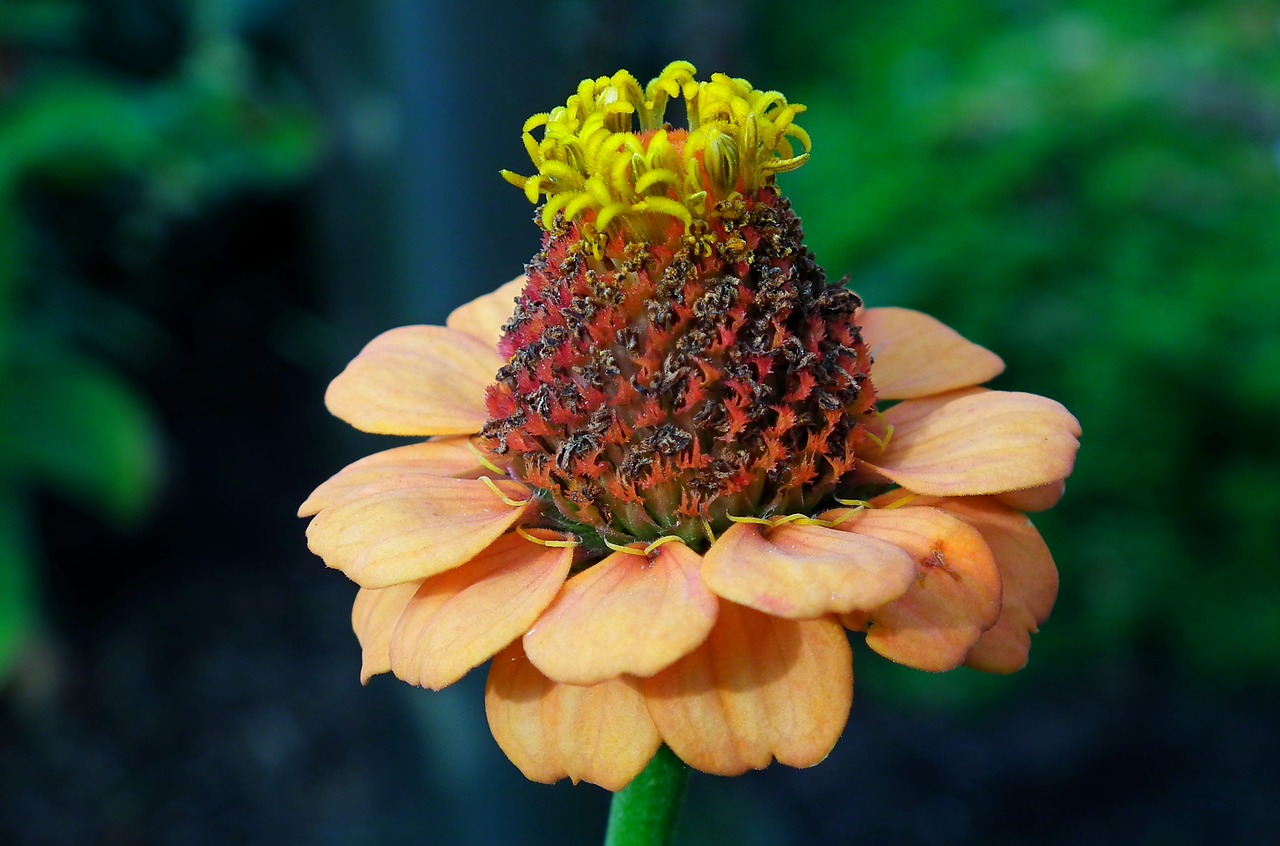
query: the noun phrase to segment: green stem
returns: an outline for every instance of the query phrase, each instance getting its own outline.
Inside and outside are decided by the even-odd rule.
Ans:
[[[689,774],[689,768],[663,744],[645,769],[625,788],[613,796],[604,846],[665,846],[670,843]]]

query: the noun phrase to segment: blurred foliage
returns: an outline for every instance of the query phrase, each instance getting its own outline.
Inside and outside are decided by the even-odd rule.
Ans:
[[[138,523],[156,493],[162,474],[159,426],[154,411],[120,366],[143,337],[164,334],[67,257],[63,244],[78,233],[61,229],[74,214],[37,214],[37,206],[105,206],[119,230],[105,236],[124,244],[131,231],[154,229],[242,190],[290,184],[309,171],[318,153],[317,124],[288,82],[270,74],[247,42],[246,30],[267,4],[213,0],[178,3],[85,4],[58,0],[6,0],[0,7],[0,680],[23,640],[38,624],[38,598],[30,494],[39,489],[68,498],[121,527]]]
[[[810,245],[831,274],[852,273],[851,284],[871,304],[906,304],[928,311],[999,352],[1009,365],[996,387],[1041,393],[1063,401],[1081,420],[1085,434],[1077,468],[1060,507],[1036,518],[1064,575],[1058,607],[1034,646],[1031,670],[1150,658],[1241,683],[1274,676],[1280,664],[1280,566],[1280,447],[1280,58],[1276,7],[1264,2],[1011,3],[916,0],[901,4],[834,4],[774,45],[817,63],[792,67],[771,83],[810,108],[800,121],[813,137],[814,158],[783,185],[804,220]],[[926,679],[930,696],[988,688],[972,673],[948,682]]]

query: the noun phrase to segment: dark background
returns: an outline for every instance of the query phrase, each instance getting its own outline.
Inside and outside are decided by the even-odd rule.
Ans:
[[[518,133],[526,116],[563,102],[581,78],[628,68],[644,81],[678,57],[806,102],[813,161],[783,179],[820,261],[872,303],[922,307],[1004,356],[1010,367],[995,385],[1059,398],[1083,421],[1084,445],[1064,503],[1037,519],[1062,571],[1062,594],[1024,672],[1002,679],[963,670],[937,677],[897,668],[856,645],[857,699],[847,731],[829,760],[807,772],[779,767],[736,779],[694,776],[680,842],[962,844],[1247,844],[1280,842],[1280,567],[1280,11],[1268,2],[926,0],[892,3],[456,3],[255,0],[3,0],[0,20],[0,842],[20,844],[598,843],[608,803],[603,790],[527,783],[496,749],[483,718],[481,672],[436,695],[381,677],[362,689],[348,611],[355,587],[307,552],[295,505],[342,464],[390,443],[356,433],[323,411],[323,385],[376,333],[399,324],[441,322],[450,309],[516,275],[538,244],[530,206],[496,171],[528,169]]]

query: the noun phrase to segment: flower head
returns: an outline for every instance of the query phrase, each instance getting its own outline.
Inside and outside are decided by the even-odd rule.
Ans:
[[[1054,505],[1071,471],[1080,433],[1076,419],[1051,399],[978,387],[1004,368],[999,358],[918,311],[864,308],[855,293],[827,282],[774,178],[806,160],[811,144],[794,120],[804,107],[720,74],[700,83],[690,65],[678,61],[643,88],[626,72],[583,82],[563,107],[529,119],[524,144],[537,171],[529,177],[503,173],[540,207],[543,247],[519,278],[451,313],[446,327],[407,326],[376,337],[331,385],[325,400],[333,413],[365,431],[431,438],[368,457],[338,472],[304,503],[310,548],[360,585],[352,617],[364,654],[363,679],[385,672],[439,690],[492,657],[485,707],[496,740],[533,780],[584,779],[617,790],[642,769],[662,742],[698,770],[730,775],[778,761],[804,767],[824,759],[844,727],[853,694],[848,630],[864,632],[869,647],[892,660],[933,672],[962,664],[1007,673],[1025,664],[1031,634],[1050,612],[1058,584],[1052,558],[1023,512]],[[682,100],[689,127],[671,128],[664,110]]]

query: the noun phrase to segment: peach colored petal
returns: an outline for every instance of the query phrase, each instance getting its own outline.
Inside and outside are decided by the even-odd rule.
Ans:
[[[966,665],[986,672],[1011,673],[1026,665],[1030,648],[1030,637],[1048,617],[1055,601],[1058,588],[1058,574],[1049,549],[1027,516],[988,498],[940,499],[931,505],[963,520],[978,529],[994,555],[1003,586],[1001,613],[995,626],[984,632],[965,660]]]
[[[795,619],[813,618],[829,613],[876,608],[903,595],[915,581],[916,567],[913,557],[893,544],[868,536],[858,535],[813,525],[784,525],[770,530],[758,524],[739,523],[729,528],[707,551],[702,577],[713,592],[728,600],[772,615]]]
[[[464,333],[437,326],[407,326],[390,330],[373,339],[329,385],[324,400],[332,414],[361,430],[378,434],[417,436],[471,434],[480,431],[486,421],[485,391],[504,362],[493,348]]]
[[[700,579],[702,557],[681,543],[669,543],[657,548],[651,557],[617,552],[571,578],[544,614],[524,636],[524,649],[535,666],[552,679],[571,684],[591,684],[623,674],[646,677],[662,670],[703,643],[715,622],[718,603]]]
[[[402,474],[365,487],[358,496],[347,498],[319,512],[307,528],[308,547],[330,567],[338,569],[362,587],[377,588],[428,577],[453,568],[474,557],[517,521],[529,505],[509,506],[481,481],[453,479],[422,474]],[[528,490],[518,483],[503,481],[496,483],[504,495],[514,500],[527,500]]]
[[[883,401],[921,397],[984,383],[1004,371],[1004,363],[996,354],[965,339],[958,333],[927,314],[903,308],[870,308],[860,313],[862,336],[870,348],[874,361],[871,374],[877,397]]]
[[[361,683],[366,684],[373,675],[388,672],[391,668],[389,653],[392,634],[404,609],[422,582],[413,581],[377,589],[361,588],[356,595],[352,610],[352,626],[362,650]]]
[[[957,399],[976,396],[994,392],[990,389],[978,386],[974,386],[899,403],[892,407],[896,408],[894,421],[896,425],[911,425],[935,413]]]
[[[436,438],[425,442],[398,447],[367,456],[347,466],[319,486],[299,508],[298,517],[308,517],[367,486],[392,476],[416,473],[439,476],[464,477],[475,473],[482,468],[477,453],[470,445],[468,436]]]
[[[642,683],[649,709],[663,739],[681,759],[697,769],[718,775],[733,775],[767,766],[773,758],[792,767],[809,767],[824,759],[840,736],[852,703],[852,655],[845,633],[833,618],[798,621],[774,617],[723,600],[716,625],[705,644],[677,663]]]
[[[1055,506],[1065,493],[1065,482],[1061,480],[1037,487],[1002,493],[997,495],[998,500],[1015,511],[1030,512],[1039,512],[1047,510]]]
[[[903,507],[890,509],[866,509],[838,525],[837,529],[876,537],[899,546],[913,556],[920,565],[915,585],[902,597],[868,614],[867,645],[882,655],[903,664],[927,671],[941,671],[958,667],[983,632],[994,625],[1000,612],[1001,594],[1000,577],[992,554],[977,529],[933,507]]]
[[[864,633],[866,632],[870,624],[870,612],[864,611],[853,611],[837,616],[843,626],[849,630]]]
[[[405,682],[438,690],[449,685],[520,636],[550,604],[567,577],[573,558],[573,549],[540,546],[516,534],[506,534],[462,566],[427,579],[405,607],[390,642],[391,670]],[[565,540],[561,534],[532,530],[545,540]]]
[[[518,640],[494,658],[485,689],[485,707],[491,731],[500,748],[528,779],[548,784],[567,777],[576,783],[582,779],[615,792],[625,786],[650,762],[661,742],[636,680],[625,676],[585,687],[555,683],[541,674],[526,657]]]
[[[1072,470],[1081,431],[1077,421],[1060,403],[1032,394],[992,391],[970,391],[921,400],[907,400],[885,411],[885,418],[895,429],[883,454],[862,456],[866,464],[886,478],[917,493],[947,496],[991,494],[1041,486],[1066,478]]]
[[[460,306],[450,313],[446,321],[447,327],[467,334],[486,344],[492,349],[496,349],[504,325],[514,312],[516,300],[525,286],[526,277],[522,274],[493,291]]]

